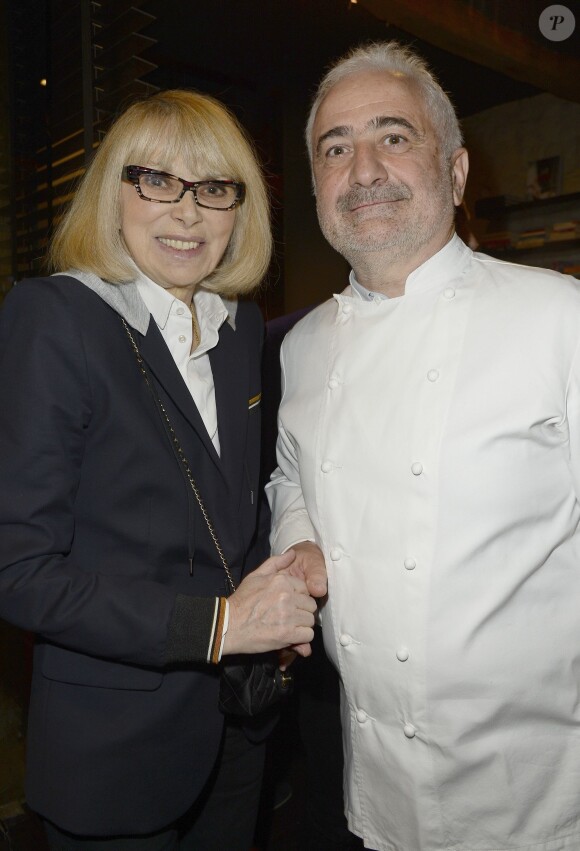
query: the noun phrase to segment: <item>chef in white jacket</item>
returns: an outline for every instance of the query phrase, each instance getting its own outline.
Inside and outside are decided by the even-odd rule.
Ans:
[[[328,597],[321,609],[325,646],[341,676],[346,808],[351,831],[363,837],[366,847],[386,851],[579,851],[580,835],[580,290],[575,279],[549,271],[508,264],[471,251],[453,232],[454,208],[461,201],[469,163],[452,105],[420,58],[393,42],[357,49],[331,70],[322,83],[307,127],[320,225],[328,241],[349,260],[353,270],[346,289],[306,316],[286,338],[282,352],[284,394],[279,414],[278,466],[267,489],[274,513],[272,548],[277,553],[293,546],[312,584],[328,571]]]

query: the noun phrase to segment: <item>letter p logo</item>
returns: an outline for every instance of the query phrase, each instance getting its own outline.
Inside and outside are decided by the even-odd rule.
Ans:
[[[570,37],[574,31],[575,27],[575,18],[573,13],[567,6],[556,4],[547,7],[541,14],[539,18],[538,24],[540,31],[544,37],[552,41],[562,41]]]

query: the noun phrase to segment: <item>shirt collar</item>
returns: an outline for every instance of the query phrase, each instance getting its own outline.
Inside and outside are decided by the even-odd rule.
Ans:
[[[160,329],[164,329],[170,316],[172,307],[178,300],[164,289],[139,271],[134,282],[143,301]],[[202,322],[202,316],[218,328],[226,321],[235,331],[235,324],[237,305],[237,300],[225,300],[217,294],[201,288],[194,293],[194,302],[198,316],[198,320]]]

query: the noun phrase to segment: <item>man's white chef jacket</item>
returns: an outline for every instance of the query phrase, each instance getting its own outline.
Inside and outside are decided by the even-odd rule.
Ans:
[[[580,848],[580,288],[575,280],[546,270],[517,266],[475,254],[456,237],[408,278],[404,297],[366,302],[348,288],[306,316],[286,338],[281,352],[284,392],[280,410],[279,465],[268,488],[274,514],[273,550],[278,553],[301,539],[316,540],[325,555],[330,594],[321,614],[326,648],[343,681],[342,714],[346,763],[346,805],[350,828],[379,851],[556,851]]]

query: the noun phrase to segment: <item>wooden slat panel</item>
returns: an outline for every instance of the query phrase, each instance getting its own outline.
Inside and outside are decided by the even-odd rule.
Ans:
[[[100,11],[98,17],[99,23],[102,27],[101,33],[97,33],[96,42],[101,43],[112,44],[133,33],[138,32],[146,27],[154,20],[153,16],[138,9],[131,7],[126,13],[115,16],[110,22]],[[117,10],[114,4],[110,4],[109,8]]]
[[[138,56],[132,56],[125,61],[117,66],[104,68],[97,72],[96,82],[98,86],[113,91],[131,83],[137,78],[156,68],[155,64],[148,61]]]
[[[155,16],[145,11],[141,7],[143,4],[142,0],[117,0],[113,3],[109,2],[101,4],[94,4],[98,9],[96,16],[106,26],[111,25],[121,17],[131,15],[133,20],[141,22],[145,25],[155,20]],[[136,25],[135,29],[139,28]]]
[[[106,49],[102,50],[97,57],[96,64],[101,67],[114,67],[126,61],[128,56],[138,55],[155,43],[155,39],[150,38],[138,33],[131,33],[122,39]]]
[[[108,90],[100,94],[96,104],[97,109],[102,110],[108,114],[115,112],[119,107],[122,104],[133,98],[145,97],[153,91],[154,87],[138,79],[134,79],[122,87],[112,91]]]

